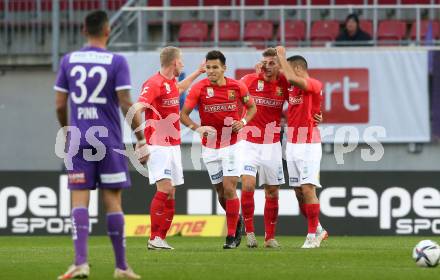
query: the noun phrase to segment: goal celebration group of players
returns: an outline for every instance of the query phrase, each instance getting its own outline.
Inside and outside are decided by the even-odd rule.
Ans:
[[[107,231],[113,246],[115,258],[114,278],[140,279],[138,275],[128,266],[125,255],[124,216],[121,204],[121,190],[131,186],[126,157],[114,150],[123,148],[122,135],[119,117],[119,107],[125,116],[131,109],[135,116],[130,125],[134,131],[142,124],[141,112],[145,115],[146,125],[144,131],[137,131],[136,154],[140,162],[147,164],[150,184],[155,184],[156,192],[150,205],[151,232],[147,247],[153,250],[174,249],[166,242],[166,236],[174,218],[176,186],[184,184],[180,145],[180,123],[199,133],[202,140],[202,158],[213,186],[217,191],[219,203],[226,212],[227,234],[223,249],[234,249],[240,245],[243,226],[245,230],[247,246],[252,249],[258,246],[254,228],[254,193],[257,181],[265,190],[264,223],[265,231],[264,248],[280,248],[275,236],[278,213],[278,195],[280,185],[285,184],[280,138],[283,107],[287,101],[287,136],[286,157],[290,186],[294,188],[301,212],[308,220],[308,233],[302,248],[318,248],[328,234],[319,223],[320,206],[315,190],[321,187],[319,180],[320,163],[322,154],[318,124],[322,119],[320,112],[322,84],[308,75],[307,61],[301,56],[286,57],[284,46],[264,50],[255,73],[244,76],[240,81],[226,77],[226,57],[218,50],[209,51],[199,68],[182,81],[176,81],[184,67],[181,51],[175,47],[164,47],[160,53],[160,70],[143,84],[139,98],[133,105],[130,98],[130,78],[128,66],[124,57],[105,50],[110,33],[108,17],[104,11],[95,11],[87,15],[84,25],[88,46],[63,56],[55,83],[57,116],[61,126],[67,131],[72,127],[78,128],[82,136],[78,141],[72,137],[67,137],[67,151],[76,150],[72,156],[72,166],[68,171],[68,184],[72,197],[72,234],[76,261],[57,279],[87,278],[91,272],[88,263],[88,246],[89,224],[88,209],[90,190],[100,187],[107,216]],[[105,155],[91,161],[89,155],[97,150],[96,146],[89,143],[92,138],[105,149]],[[189,115],[198,106],[200,123],[194,122]],[[179,96],[190,88],[180,111]],[[239,200],[236,190],[241,177],[242,192]],[[207,77],[195,82],[205,72]]]

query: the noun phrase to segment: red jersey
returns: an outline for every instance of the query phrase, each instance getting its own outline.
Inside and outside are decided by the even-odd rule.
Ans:
[[[264,73],[254,73],[243,76],[242,80],[248,88],[250,94],[254,100],[257,108],[257,112],[253,119],[247,124],[246,140],[253,143],[264,144],[275,143],[280,141],[280,123],[284,101],[288,99],[288,91],[289,83],[283,75],[280,75],[278,79],[271,82],[266,82],[264,79]],[[256,128],[259,135],[251,132]]]
[[[144,133],[148,145],[171,146],[178,145],[181,143],[180,132],[179,97],[180,97],[176,79],[168,79],[158,73],[151,77],[143,84],[141,95],[137,101],[148,105],[145,111],[145,120],[147,121]]]
[[[322,92],[322,82],[312,78],[307,78],[307,89],[303,90],[292,86],[288,89],[289,94],[288,117],[288,126],[287,141],[291,143],[320,143],[320,133],[316,123],[313,118],[314,114],[319,114],[321,110]]]
[[[194,84],[185,100],[185,106],[192,109],[199,104],[199,113],[202,126],[211,126],[215,128],[217,132],[216,137],[208,138],[203,136],[202,144],[207,147],[216,149],[232,145],[236,143],[238,134],[232,131],[232,124],[233,120],[240,120],[239,104],[245,104],[253,101],[248,92],[247,88],[242,82],[225,77],[226,81],[226,85],[222,86],[212,85],[208,79],[204,79]]]

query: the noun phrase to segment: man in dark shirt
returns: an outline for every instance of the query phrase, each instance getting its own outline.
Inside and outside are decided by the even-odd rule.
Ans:
[[[359,17],[355,14],[351,14],[346,17],[345,26],[343,30],[336,39],[337,42],[334,44],[337,46],[368,46],[372,44],[368,41],[372,40],[371,36],[360,28],[359,23]]]

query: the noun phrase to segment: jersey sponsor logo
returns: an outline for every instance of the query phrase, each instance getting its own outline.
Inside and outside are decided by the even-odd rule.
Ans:
[[[110,53],[106,53],[93,51],[77,51],[79,52],[74,52],[70,55],[69,62],[70,63],[80,63],[95,64],[99,64],[110,65],[112,62],[114,55]]]
[[[236,96],[236,91],[234,90],[228,90],[228,99],[231,100],[235,100]]]
[[[283,106],[284,100],[279,100],[256,96],[255,98],[254,96],[255,103],[256,105],[265,106],[269,107],[280,108]]]
[[[169,169],[165,169],[164,172],[165,175],[170,175],[171,177],[171,170]]]
[[[214,89],[211,87],[209,87],[205,90],[207,91],[207,94],[206,98],[210,98],[214,96]]]
[[[168,94],[171,92],[171,88],[169,84],[165,82],[164,84],[166,91],[167,95]]]
[[[256,91],[259,92],[263,91],[264,89],[264,81],[262,80],[258,80],[257,87]]]
[[[16,234],[63,234],[70,233],[72,229],[71,212],[71,193],[67,186],[73,176],[61,175],[59,178],[59,190],[54,186],[46,185],[38,183],[40,187],[32,188],[28,186],[8,186],[6,187],[0,186],[0,229],[5,229],[9,232]],[[98,191],[90,192],[89,217],[91,231],[98,222]],[[82,175],[77,172],[76,178],[81,180]],[[14,203],[8,203],[8,201],[14,201]]]
[[[276,95],[279,96],[283,96],[283,91],[281,87],[277,86],[276,89]]]
[[[289,104],[294,105],[298,105],[303,103],[303,95],[299,95],[297,96],[289,96]]]
[[[299,182],[299,178],[295,177],[290,177],[289,179],[290,183],[298,183]]]
[[[179,99],[178,97],[174,97],[174,98],[167,99],[163,99],[162,102],[162,107],[170,107],[179,106],[180,102],[179,104]]]
[[[68,176],[68,180],[69,184],[82,184],[86,183],[86,179],[85,174],[84,172],[79,172],[75,173],[69,173]]]
[[[369,70],[366,68],[349,68],[347,69],[313,69],[309,71],[311,76],[322,82],[323,88],[322,92],[323,100],[322,106],[324,118],[327,123],[369,123]]]
[[[225,112],[236,111],[237,109],[237,104],[235,103],[223,103],[225,104],[220,104],[204,105],[204,112],[209,113]]]

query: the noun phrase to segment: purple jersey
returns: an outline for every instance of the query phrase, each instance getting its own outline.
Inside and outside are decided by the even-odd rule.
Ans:
[[[69,95],[70,125],[79,128],[81,135],[80,146],[89,146],[93,144],[86,140],[86,136],[87,130],[106,146],[111,147],[120,147],[122,144],[122,137],[118,98],[116,92],[117,91],[131,88],[129,71],[127,62],[123,56],[109,52],[107,50],[89,46],[66,55],[62,58],[60,67],[54,89],[60,92],[64,92]],[[101,127],[98,133],[96,128],[89,130],[92,127]]]

